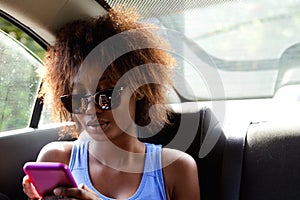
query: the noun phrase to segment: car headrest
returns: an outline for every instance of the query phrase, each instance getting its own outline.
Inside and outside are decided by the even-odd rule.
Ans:
[[[293,122],[275,121],[277,122],[264,122],[251,124],[248,129],[244,157],[244,161],[242,173],[241,192],[240,199],[247,200],[254,199],[258,200],[273,199],[299,199],[300,193],[299,187],[300,183],[300,175],[299,171],[300,167],[300,126],[299,121]]]

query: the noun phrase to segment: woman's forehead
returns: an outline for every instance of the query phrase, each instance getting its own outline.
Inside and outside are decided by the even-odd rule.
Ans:
[[[113,87],[113,82],[109,77],[108,75],[102,74],[100,75],[96,73],[87,73],[77,77],[74,79],[73,90],[84,90],[95,91],[98,89],[105,89],[108,87]]]

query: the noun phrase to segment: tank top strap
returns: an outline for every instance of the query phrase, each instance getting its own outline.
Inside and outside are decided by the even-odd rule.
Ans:
[[[153,144],[145,143],[146,147],[146,154],[144,170],[144,174],[147,180],[147,190],[144,190],[142,199],[149,199],[149,198],[166,200],[167,199],[165,191],[165,187],[164,183],[162,165],[162,146]]]
[[[161,149],[162,151],[161,145],[157,145],[146,143],[145,142],[146,148],[146,155],[145,160],[144,173],[153,173],[156,171],[161,169],[162,168],[161,161]]]
[[[75,168],[85,168],[88,158],[88,145],[89,141],[87,140],[76,140],[74,143],[72,150],[71,156],[70,158],[69,167],[71,171]]]

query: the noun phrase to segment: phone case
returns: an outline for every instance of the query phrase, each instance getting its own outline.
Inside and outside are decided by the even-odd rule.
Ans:
[[[53,195],[53,189],[57,187],[77,187],[77,185],[67,165],[63,164],[64,163],[44,162],[26,162],[23,168],[24,171],[29,177],[36,189],[40,196],[44,196]]]

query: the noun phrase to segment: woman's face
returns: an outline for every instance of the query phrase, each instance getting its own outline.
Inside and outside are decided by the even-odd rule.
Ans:
[[[114,88],[116,95],[120,95],[119,98],[120,100],[117,106],[111,110],[103,110],[96,106],[92,98],[93,97],[88,98],[86,106],[86,111],[82,114],[75,114],[75,116],[82,127],[94,140],[98,141],[113,140],[121,137],[125,137],[129,135],[136,136],[134,118],[135,120],[135,102],[134,98],[131,98],[131,93],[128,87],[124,86],[122,90],[118,92],[119,88],[115,88],[111,81],[104,77],[105,78],[101,78],[96,87],[96,92],[108,89]],[[82,94],[91,95],[95,94],[95,84],[94,84],[97,79],[93,79],[92,75],[84,79],[87,81],[75,82],[75,86],[73,90],[73,94]]]

